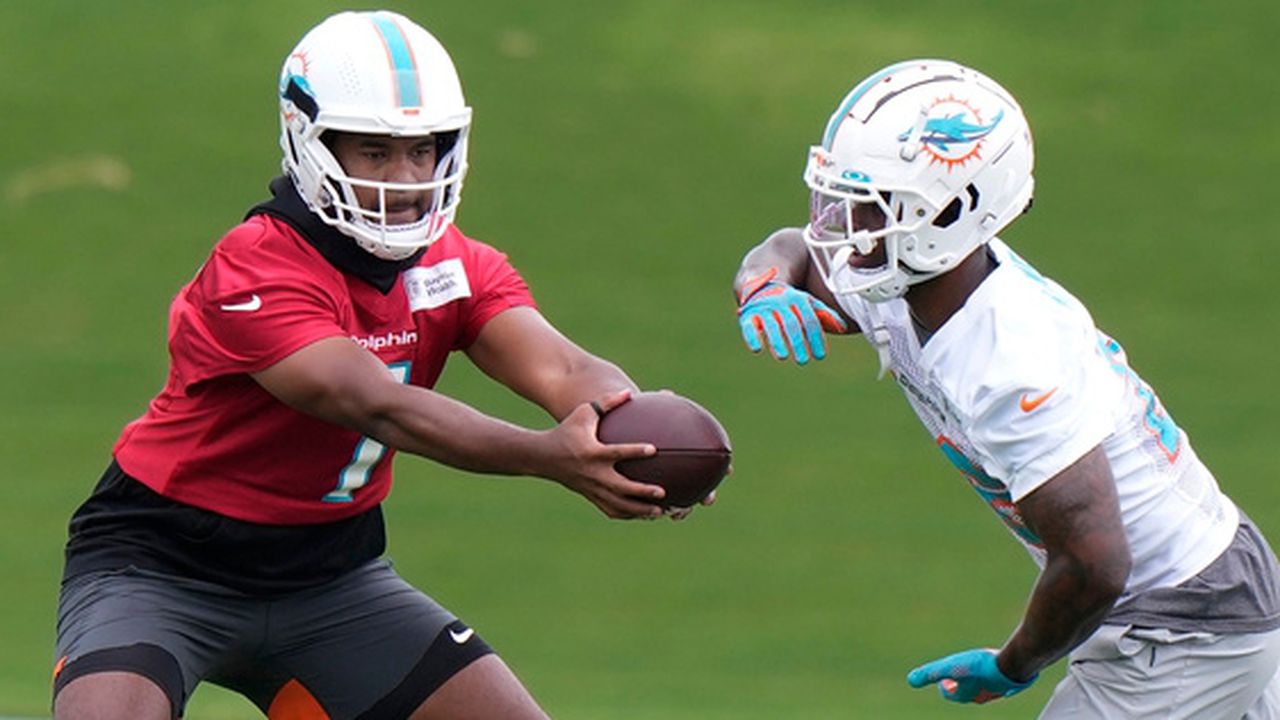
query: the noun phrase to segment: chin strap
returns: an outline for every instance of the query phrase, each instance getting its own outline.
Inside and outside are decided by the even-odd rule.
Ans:
[[[864,335],[877,352],[880,363],[880,367],[877,380],[882,379],[890,369],[891,363],[891,358],[889,345],[890,341],[890,334],[881,314],[878,304],[874,302],[864,302],[867,317],[870,322],[871,327],[862,329]]]

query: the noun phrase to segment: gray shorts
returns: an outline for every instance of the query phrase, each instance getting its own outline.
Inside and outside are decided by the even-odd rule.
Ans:
[[[176,719],[198,683],[206,680],[243,694],[265,713],[277,697],[308,695],[332,717],[404,718],[451,676],[492,649],[441,605],[400,578],[386,560],[375,560],[328,584],[291,594],[268,597],[253,596],[208,583],[137,568],[80,575],[64,582],[58,608],[56,654],[58,660],[54,694],[74,678],[97,672],[125,670],[149,677],[168,694]]]
[[[1067,672],[1040,716],[1041,720],[1109,720],[1115,718],[1177,720],[1271,720],[1280,718],[1280,629],[1262,633],[1224,635],[1202,632],[1194,633],[1116,625],[1104,625],[1070,654]]]

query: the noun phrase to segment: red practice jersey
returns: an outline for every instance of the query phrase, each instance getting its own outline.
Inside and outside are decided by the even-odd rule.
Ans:
[[[182,288],[170,307],[168,339],[171,365],[166,385],[142,416],[125,427],[113,451],[123,471],[170,499],[244,521],[276,525],[325,523],[352,517],[380,503],[390,491],[392,450],[368,437],[299,412],[278,401],[250,377],[309,344],[328,337],[346,336],[377,356],[398,380],[429,388],[436,383],[449,353],[471,345],[487,321],[509,307],[534,305],[528,287],[503,254],[450,228],[384,293],[364,280],[337,269],[285,222],[267,215],[255,215],[226,235],[192,281]]]

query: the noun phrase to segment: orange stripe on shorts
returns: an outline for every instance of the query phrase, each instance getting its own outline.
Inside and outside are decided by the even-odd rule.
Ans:
[[[291,679],[279,691],[273,700],[268,710],[268,720],[330,720],[329,716],[312,694],[299,682],[295,679]]]

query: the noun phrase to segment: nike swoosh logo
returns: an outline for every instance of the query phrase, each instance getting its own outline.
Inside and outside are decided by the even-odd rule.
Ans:
[[[219,306],[223,311],[236,312],[254,312],[261,308],[263,303],[259,295],[253,294],[248,301],[242,303],[232,304],[223,304]]]
[[[455,643],[460,645],[466,643],[471,638],[474,633],[474,629],[468,628],[461,632],[450,630],[449,632],[452,639]]]
[[[1019,407],[1024,412],[1029,413],[1033,411],[1049,399],[1055,393],[1058,388],[1056,387],[1034,396],[1030,396],[1025,393],[1019,398]]]

